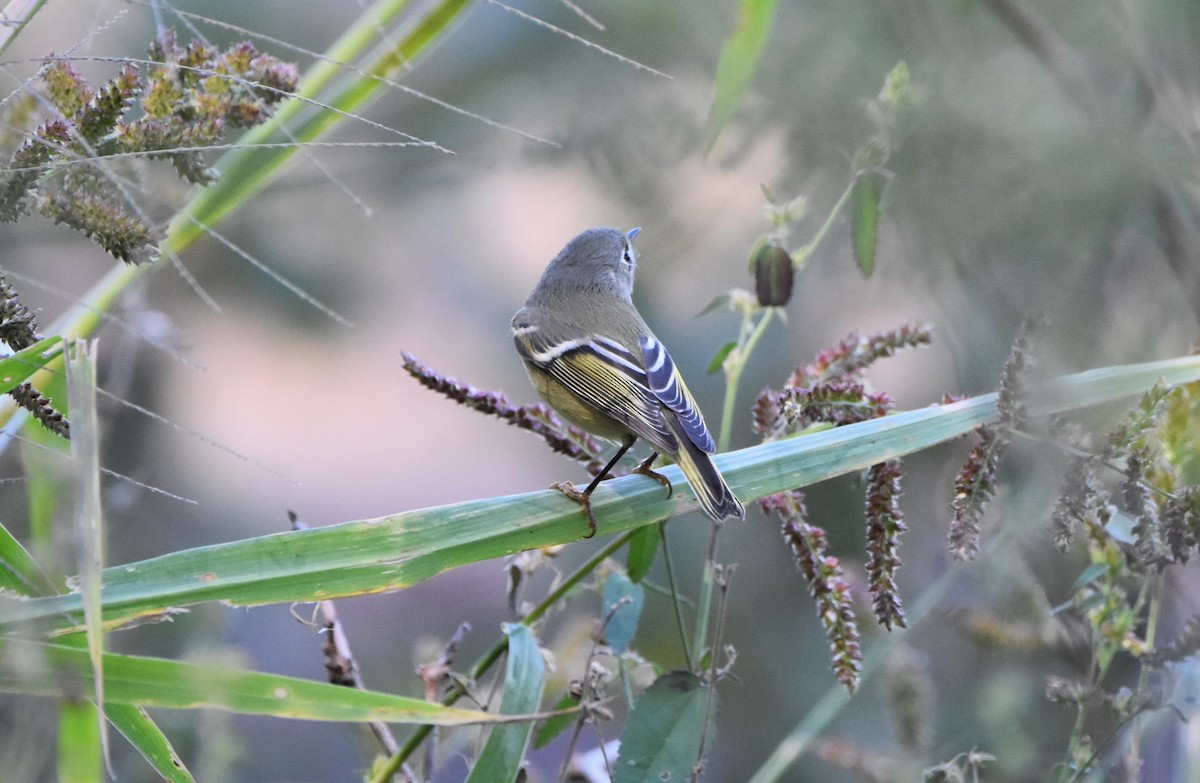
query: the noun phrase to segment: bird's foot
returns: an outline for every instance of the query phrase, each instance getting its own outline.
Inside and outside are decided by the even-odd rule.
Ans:
[[[666,487],[668,491],[668,500],[673,494],[673,487],[669,479],[663,475],[651,469],[651,465],[658,454],[653,454],[634,468],[633,472],[648,477],[657,481]]]
[[[588,521],[588,533],[583,538],[593,538],[597,531],[597,524],[590,505],[590,492],[577,489],[571,481],[562,481],[552,484],[550,488],[559,491],[568,498],[578,503],[582,506]]]

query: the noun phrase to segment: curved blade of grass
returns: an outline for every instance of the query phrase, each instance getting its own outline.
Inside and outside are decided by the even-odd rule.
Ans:
[[[220,600],[237,605],[316,600],[404,588],[457,566],[583,537],[588,527],[579,506],[553,490],[482,499],[384,517],[192,549],[104,570],[102,601],[107,624],[205,601]],[[721,455],[715,461],[733,489],[744,502],[866,468],[876,463],[910,454],[964,434],[996,417],[997,394],[992,393],[946,405],[938,405]],[[1030,397],[1026,408],[1032,416],[1080,408],[1137,395],[1161,378],[1171,385],[1200,379],[1200,355],[1143,364],[1104,368],[1061,378]],[[697,505],[677,466],[661,471],[676,485],[673,497],[667,498],[660,485],[635,475],[603,482],[591,498],[600,533],[610,534],[655,522]],[[0,599],[0,626],[37,619],[66,630],[79,627],[80,596],[73,594],[24,600]]]
[[[297,719],[342,722],[381,722],[446,726],[503,722],[513,717],[443,706],[422,700],[267,673],[239,671],[224,667],[153,658],[105,653],[104,662],[105,697],[108,703],[175,709],[212,708],[238,713]],[[66,645],[46,644],[8,639],[0,650],[0,691],[56,697],[62,693],[65,683],[76,682],[90,699],[95,694],[90,692],[90,664],[86,650]]]
[[[105,713],[108,720],[150,764],[163,780],[169,783],[194,783],[194,779],[164,734],[143,709],[133,705],[111,703],[105,704]]]

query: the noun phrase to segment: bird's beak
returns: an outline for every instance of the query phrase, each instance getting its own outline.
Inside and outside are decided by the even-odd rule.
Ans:
[[[641,230],[641,227],[635,227],[627,232],[626,237],[631,241],[636,237]]]

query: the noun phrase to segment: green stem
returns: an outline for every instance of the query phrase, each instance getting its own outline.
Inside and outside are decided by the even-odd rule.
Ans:
[[[1069,783],[1081,781],[1111,741],[1125,725],[1125,721],[1119,722],[1102,742],[1092,742],[1091,753],[1087,760],[1076,767],[1073,762],[1084,739],[1084,721],[1086,717],[1086,705],[1080,702],[1068,749],[1067,761],[1059,766]],[[1154,648],[1161,607],[1161,595],[1162,570],[1156,569],[1143,582],[1137,598],[1129,612],[1133,617],[1141,616],[1144,606],[1147,614],[1144,642],[1147,649]],[[1139,712],[1131,717],[1135,727],[1131,734],[1129,758],[1136,763],[1138,756],[1138,734],[1136,725],[1140,716]],[[1135,693],[1146,693],[1151,670],[1149,666],[1141,666]],[[1099,691],[1107,670],[1107,663],[1094,680],[1094,689]],[[1108,661],[1113,657],[1110,653]]]
[[[666,521],[659,523],[661,545],[674,614],[687,667],[689,671],[694,671],[694,661],[691,648],[689,647],[682,612],[680,596],[674,576],[673,567],[666,536]]]
[[[721,425],[717,447],[719,452],[727,449],[731,438],[731,431],[734,418],[738,389],[744,368],[772,318],[776,308],[766,308],[755,326],[735,350],[735,360],[731,362],[726,374],[726,386]]]
[[[803,266],[827,235],[836,219],[844,208],[852,193],[856,178],[852,178],[849,184],[831,210],[825,221],[812,240],[793,254],[793,261],[797,267]]]
[[[694,630],[692,648],[695,652],[697,659],[701,659],[708,633],[708,625],[715,585],[715,570],[720,531],[723,525],[718,522],[713,522],[711,529],[708,554],[704,566],[697,610],[696,626]],[[697,660],[697,666],[701,661]]]
[[[595,570],[602,562],[628,543],[640,529],[632,529],[621,534],[599,550],[549,593],[535,608],[519,622],[529,627],[539,619],[581,581]],[[427,725],[416,729],[395,754],[376,770],[368,783],[388,783],[407,759],[411,756],[430,733],[434,727]],[[475,663],[465,674],[470,681],[478,680],[498,661],[507,648],[507,636],[501,636]],[[456,689],[442,698],[442,705],[449,706],[457,702],[461,695]]]
[[[765,308],[753,328],[745,328],[748,321],[744,322],[739,337],[739,344],[732,354],[733,358],[726,370],[726,390],[717,449],[724,452],[730,441],[738,390],[743,371],[772,318],[776,308]],[[714,570],[716,563],[721,523],[714,523],[711,531],[708,554],[702,577],[692,648],[696,656],[700,656],[707,638],[710,612],[714,593]]]

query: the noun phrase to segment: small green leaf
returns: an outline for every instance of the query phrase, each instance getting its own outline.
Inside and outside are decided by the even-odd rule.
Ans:
[[[705,715],[709,691],[694,674],[684,671],[674,671],[661,676],[637,698],[622,735],[620,752],[614,783],[658,783],[690,780],[701,746],[701,738],[705,733]],[[715,721],[709,720],[706,745],[711,745]]]
[[[776,5],[775,0],[741,0],[738,19],[735,29],[722,47],[715,80],[715,95],[710,112],[707,149],[711,149],[722,129],[730,117],[757,68],[770,31]]]
[[[536,731],[533,741],[534,749],[541,749],[558,737],[562,732],[578,719],[578,714],[564,713],[547,718]],[[578,706],[581,701],[568,690],[552,708],[557,711],[570,709]]]
[[[527,626],[519,624],[506,624],[503,629],[508,638],[507,665],[504,689],[499,712],[506,715],[533,713],[538,709],[544,686],[544,660],[533,633]],[[533,728],[532,722],[495,726],[467,779],[467,783],[512,783],[520,771]]]
[[[640,583],[655,561],[661,542],[661,529],[658,524],[643,526],[629,541],[626,560],[626,572],[630,580],[635,583]]]
[[[644,587],[633,582],[624,573],[612,572],[605,580],[603,588],[604,616],[609,619],[605,628],[605,640],[614,653],[618,656],[628,650],[636,631],[641,612],[644,605]]]
[[[729,341],[718,350],[710,362],[707,367],[707,374],[712,375],[719,371],[723,366],[724,362],[731,352],[735,349],[737,345],[736,341]]]
[[[894,112],[910,100],[912,92],[910,71],[905,61],[901,60],[894,66],[885,79],[884,85],[877,99],[890,110]]]
[[[860,271],[866,279],[873,274],[874,269],[879,217],[879,208],[883,184],[887,181],[880,172],[864,172],[858,176],[853,188],[852,201],[853,244],[856,261]]]

